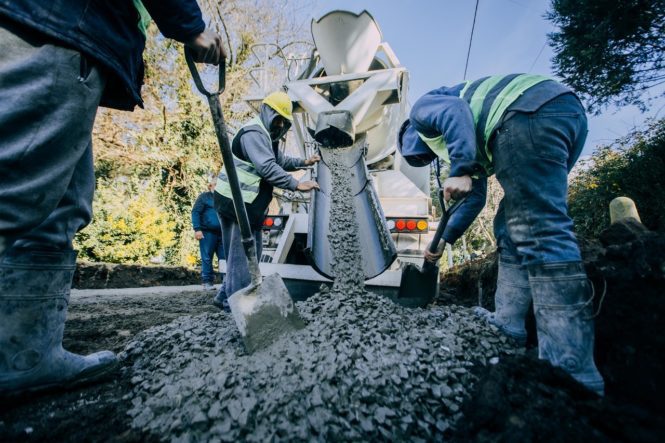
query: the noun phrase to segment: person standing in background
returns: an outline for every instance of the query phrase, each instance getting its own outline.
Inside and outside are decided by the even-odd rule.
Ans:
[[[199,195],[193,207],[191,215],[192,223],[195,233],[195,237],[199,242],[201,262],[201,279],[204,290],[214,290],[214,282],[215,276],[213,264],[213,257],[217,255],[217,261],[225,259],[222,237],[221,225],[216,211],[214,207],[213,192],[217,181],[216,177],[212,177],[208,184],[208,190]]]

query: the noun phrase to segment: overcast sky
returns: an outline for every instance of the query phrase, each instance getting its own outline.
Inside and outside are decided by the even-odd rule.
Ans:
[[[333,9],[343,9],[358,13],[365,9],[376,19],[382,31],[384,39],[389,43],[402,63],[410,72],[410,85],[409,98],[412,103],[423,93],[443,85],[453,85],[462,82],[476,0],[316,0],[313,13],[317,18]],[[546,35],[555,29],[543,16],[549,6],[549,0],[480,0],[467,75],[472,80],[488,75],[525,72],[552,75],[551,66],[552,50],[546,43]],[[605,144],[629,132],[631,128],[641,125],[646,118],[657,114],[661,117],[665,116],[665,99],[659,99],[645,115],[633,107],[608,109],[599,116],[589,116],[589,134],[583,154],[588,156],[598,144]]]

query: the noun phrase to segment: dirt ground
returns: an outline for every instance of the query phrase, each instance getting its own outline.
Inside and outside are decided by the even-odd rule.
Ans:
[[[596,360],[606,381],[607,397],[599,400],[581,388],[561,371],[537,360],[532,319],[530,341],[532,348],[525,356],[501,358],[498,364],[481,369],[475,392],[464,404],[465,417],[451,438],[455,441],[499,442],[510,441],[584,442],[607,441],[665,442],[665,379],[665,335],[661,333],[665,311],[665,235],[646,232],[631,224],[612,227],[597,241],[582,242],[588,274],[597,290],[595,305],[601,309],[596,320]],[[126,369],[121,367],[110,380],[97,385],[0,402],[0,442],[20,441],[59,442],[101,441],[123,442],[157,441],[157,437],[140,433],[130,428],[128,391],[130,387]],[[65,331],[64,347],[74,352],[87,353],[102,349],[119,352],[136,333],[152,326],[167,323],[182,315],[216,311],[210,302],[213,293],[200,291],[178,293],[129,295],[119,290],[116,294],[100,297],[73,295]],[[480,303],[491,308],[496,272],[495,257],[489,257],[444,275],[438,303],[454,303],[471,307]],[[143,275],[145,282],[154,278]]]
[[[537,360],[534,314],[527,318],[530,352],[523,358],[505,358],[501,364],[484,369],[475,392],[464,408],[466,418],[455,437],[457,441],[497,442],[504,441],[551,441],[555,442],[610,441],[665,442],[665,380],[662,376],[665,371],[665,337],[661,332],[665,314],[665,235],[647,231],[637,223],[615,224],[603,233],[599,240],[582,240],[581,245],[587,271],[596,291],[594,302],[596,310],[596,362],[606,382],[606,398],[601,401],[581,390],[567,375]],[[456,269],[443,276],[439,303],[456,302],[467,306],[482,305],[492,310],[497,268],[495,255]]]
[[[41,442],[75,442],[98,441],[125,442],[156,441],[156,438],[138,433],[130,428],[130,419],[126,413],[129,408],[129,401],[123,398],[129,392],[130,386],[122,366],[110,380],[93,386],[83,387],[65,392],[56,392],[13,400],[9,403],[0,400],[0,442],[28,441]],[[138,332],[153,326],[167,323],[182,315],[218,311],[209,303],[214,293],[201,291],[172,294],[142,294],[140,298],[129,295],[109,295],[102,298],[72,296],[65,331],[64,347],[70,351],[84,354],[104,349],[120,352],[128,341]]]

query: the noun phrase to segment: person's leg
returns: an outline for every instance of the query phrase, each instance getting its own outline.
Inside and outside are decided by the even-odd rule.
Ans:
[[[217,273],[218,272],[219,268],[219,261],[227,259],[226,258],[224,248],[223,236],[219,233],[220,234],[216,234],[216,253],[215,251],[216,257],[216,261],[214,261],[214,269]]]
[[[214,300],[214,304],[228,312],[229,308],[227,298],[239,290],[248,286],[251,282],[248,263],[242,241],[239,224],[233,220],[221,216],[222,236],[224,240],[224,248],[226,259],[226,275],[223,283]],[[261,256],[262,245],[260,241],[261,237],[261,230],[252,231],[256,243],[257,257]]]
[[[71,243],[75,233],[90,221],[94,178],[90,133],[104,85],[104,75],[93,65],[84,63],[80,53],[0,25],[0,122],[0,174],[3,183],[0,189],[0,326],[0,396],[93,380],[109,372],[118,361],[113,353],[105,351],[85,357],[62,350],[62,338],[76,256]]]
[[[526,343],[527,334],[525,326],[525,320],[531,301],[531,295],[527,269],[521,265],[518,253],[508,234],[505,219],[505,209],[503,199],[494,220],[494,230],[498,251],[498,264],[497,285],[495,295],[495,312],[490,312],[480,306],[473,311],[498,328],[501,332],[523,344]]]
[[[550,102],[533,114],[518,113],[505,123],[499,131],[495,144],[494,157],[497,177],[505,191],[505,214],[508,233],[528,271],[538,333],[539,356],[564,369],[580,382],[597,393],[603,393],[603,381],[593,362],[593,329],[591,295],[573,230],[573,223],[567,213],[567,174],[583,145],[586,134],[586,118],[582,107],[573,95],[565,95]]]
[[[203,232],[204,237],[199,241],[201,260],[201,280],[204,287],[207,287],[214,284],[213,257],[217,240],[217,236],[212,233],[205,231],[207,232]]]

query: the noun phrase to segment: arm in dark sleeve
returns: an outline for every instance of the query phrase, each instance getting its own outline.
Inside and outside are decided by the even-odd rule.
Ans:
[[[192,209],[191,217],[192,221],[192,224],[194,231],[200,231],[202,224],[202,216],[205,209],[204,194],[201,194],[197,199]]]
[[[473,175],[481,170],[476,158],[476,142],[474,121],[469,105],[459,97],[452,95],[444,95],[438,89],[421,97],[414,105],[409,116],[415,130],[430,138],[441,134],[446,143],[451,163],[450,177],[456,177],[467,175]]]
[[[186,42],[200,34],[205,30],[205,25],[200,8],[195,0],[142,0],[142,2],[157,25],[161,33],[166,37],[182,42]]]
[[[297,158],[284,155],[281,151],[277,150],[277,163],[286,171],[294,171],[305,166],[305,160],[301,158]]]
[[[273,186],[283,189],[295,190],[299,182],[284,170],[277,162],[271,144],[268,140],[267,136],[257,131],[249,131],[244,133],[240,139],[241,147],[245,158],[249,159],[254,166],[260,176]]]
[[[460,237],[461,237],[468,228],[473,222],[485,205],[486,201],[487,187],[487,177],[482,177],[478,179],[472,179],[472,190],[465,200],[460,206],[451,216],[444,232],[443,237],[447,243],[452,244]]]

